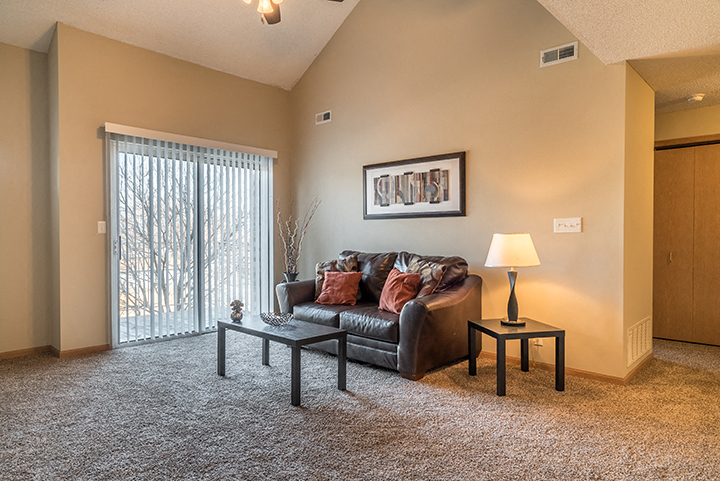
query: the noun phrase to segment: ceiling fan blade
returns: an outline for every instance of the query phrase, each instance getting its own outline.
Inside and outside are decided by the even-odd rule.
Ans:
[[[280,8],[280,4],[273,4],[273,11],[270,13],[263,14],[265,21],[270,25],[279,23],[281,19]]]

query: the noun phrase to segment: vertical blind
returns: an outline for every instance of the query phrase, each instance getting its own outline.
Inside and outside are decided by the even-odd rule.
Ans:
[[[270,310],[272,303],[272,157],[109,132],[106,136],[110,178],[110,238],[112,243],[111,278],[113,345],[154,340],[210,330],[216,327],[218,319],[229,319],[231,301],[238,298],[245,303],[245,312],[254,313]]]

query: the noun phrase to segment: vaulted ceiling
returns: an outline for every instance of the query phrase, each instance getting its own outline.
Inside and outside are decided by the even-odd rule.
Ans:
[[[250,5],[238,0],[0,0],[0,42],[47,53],[56,21],[79,29],[234,75],[290,90],[322,50],[359,0],[345,0],[341,2],[322,0],[286,0],[281,5],[281,22],[274,25],[262,24],[260,14],[256,11],[257,0]]]
[[[286,89],[292,88],[360,0],[331,1],[323,0],[288,0],[281,3],[282,22],[273,26],[263,25],[254,5],[247,5],[240,0],[105,0],[1,0],[0,5],[0,42],[46,53],[57,21],[80,29],[235,75]],[[656,91],[656,111],[660,113],[720,104],[720,1],[710,0],[537,0],[599,58],[607,64],[627,60]],[[707,94],[703,102],[689,103],[687,97],[697,93]]]

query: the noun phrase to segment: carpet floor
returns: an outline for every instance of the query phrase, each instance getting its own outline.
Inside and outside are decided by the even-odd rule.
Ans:
[[[349,361],[346,392],[337,390],[337,360],[332,356],[316,351],[302,352],[302,407],[290,406],[290,349],[271,342],[270,366],[261,366],[261,340],[228,331],[227,377],[218,377],[215,372],[215,334],[126,348],[74,359],[58,359],[46,354],[0,361],[0,480],[513,480],[720,479],[720,348],[655,340],[654,358],[627,387],[567,376],[565,393],[554,391],[554,373],[536,368],[525,374],[516,366],[508,366],[507,397],[495,396],[495,361],[478,358],[478,376],[467,376],[467,360],[433,372],[418,382],[404,380],[398,373]]]

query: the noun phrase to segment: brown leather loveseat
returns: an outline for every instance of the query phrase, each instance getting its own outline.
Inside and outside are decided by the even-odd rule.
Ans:
[[[358,270],[363,273],[359,288],[360,298],[356,305],[323,305],[315,302],[315,280],[279,284],[276,288],[280,309],[284,313],[292,312],[296,319],[340,328],[348,330],[347,345],[348,358],[396,370],[405,378],[418,381],[429,370],[468,356],[467,320],[481,318],[481,277],[467,274],[467,263],[462,257],[419,256],[408,252],[370,253],[343,251],[340,255],[340,260],[356,254]],[[404,273],[410,263],[418,258],[444,267],[441,280],[433,293],[407,302],[398,314],[378,309],[379,301],[385,281],[393,267]],[[337,355],[336,340],[312,345]],[[478,341],[476,357],[482,345]]]

